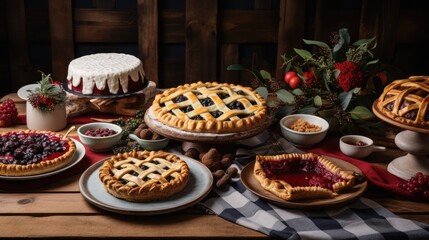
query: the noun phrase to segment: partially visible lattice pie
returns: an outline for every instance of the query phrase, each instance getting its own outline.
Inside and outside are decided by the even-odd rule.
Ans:
[[[404,124],[414,125],[418,126],[429,127],[429,76],[412,76],[407,79],[396,80],[386,86],[383,92],[376,102],[375,107],[384,115],[389,118]]]
[[[293,153],[295,154],[285,154],[273,156],[257,156],[254,168],[254,175],[263,188],[282,199],[289,200],[323,198],[332,198],[338,195],[339,192],[346,190],[354,186],[354,176],[338,167],[330,161],[322,156],[310,153],[302,154]]]
[[[71,162],[76,151],[76,146],[73,140],[69,138],[64,138],[63,135],[49,131],[24,130],[22,131],[13,131],[0,134],[0,175],[9,176],[27,176],[41,174],[59,169]]]
[[[122,153],[113,156],[108,160],[104,162],[99,171],[99,177],[107,191],[112,195],[118,198],[134,202],[148,202],[167,198],[183,190],[187,184],[190,172],[187,164],[177,156],[163,151],[134,151]]]
[[[260,125],[266,121],[267,111],[265,100],[251,88],[233,84],[210,82],[198,82],[169,89],[156,96],[152,106],[153,111],[157,120],[167,125],[183,130],[193,132],[205,132],[220,133],[237,132],[254,128]]]

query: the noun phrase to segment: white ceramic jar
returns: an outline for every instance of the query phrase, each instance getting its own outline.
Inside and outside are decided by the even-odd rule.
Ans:
[[[26,116],[27,128],[31,130],[59,131],[63,129],[67,126],[67,121],[66,108],[65,104],[60,104],[56,105],[55,111],[42,111],[33,107],[28,100],[26,103]]]

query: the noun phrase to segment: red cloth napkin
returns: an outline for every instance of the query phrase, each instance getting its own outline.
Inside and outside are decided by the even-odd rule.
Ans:
[[[80,175],[89,167],[93,164],[110,156],[114,153],[110,152],[102,153],[97,153],[90,151],[85,145],[85,155],[81,161],[76,165],[71,168],[57,174],[46,177],[36,179],[26,180],[8,180],[0,179],[0,191],[17,192],[24,192],[31,191],[35,189],[43,188],[50,185],[58,183],[62,180],[78,174]],[[77,136],[72,138],[79,141]]]
[[[338,158],[346,161],[358,167],[365,175],[370,184],[394,194],[412,200],[421,200],[428,201],[422,197],[413,194],[404,189],[398,187],[398,183],[403,181],[402,179],[392,174],[385,169],[379,166],[360,160],[350,157],[342,153],[339,148],[339,138],[325,138],[325,141],[314,148],[309,149],[306,151],[318,154]]]

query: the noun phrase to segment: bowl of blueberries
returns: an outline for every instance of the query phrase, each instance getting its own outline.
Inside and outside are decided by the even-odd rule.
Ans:
[[[83,125],[79,127],[77,131],[80,141],[92,151],[95,152],[106,152],[111,150],[121,139],[123,133],[123,129],[118,125],[110,123],[98,122],[88,123]]]

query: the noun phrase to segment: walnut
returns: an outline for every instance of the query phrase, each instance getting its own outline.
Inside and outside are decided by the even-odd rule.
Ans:
[[[141,130],[139,137],[142,139],[144,139],[148,140],[152,138],[153,134],[150,130],[151,129],[145,129]]]
[[[163,136],[155,132],[153,132],[153,134],[151,138],[151,140],[159,140],[165,137],[163,137]]]
[[[237,168],[233,167],[231,167],[227,169],[226,174],[230,175],[232,177],[236,175],[238,171]]]
[[[218,170],[212,173],[214,180],[214,182],[216,182],[220,179],[225,175],[225,171],[221,169]]]
[[[216,183],[216,187],[219,189],[221,189],[225,188],[230,181],[231,180],[231,176],[228,174],[224,174],[221,179],[219,179]]]
[[[134,130],[134,134],[137,136],[140,136],[140,132],[144,129],[139,127]]]
[[[198,161],[200,153],[199,152],[196,148],[190,148],[184,153],[185,156],[195,159],[197,159]]]
[[[222,165],[225,169],[230,166],[234,159],[234,155],[232,154],[226,154],[222,157],[221,161]]]
[[[202,156],[201,161],[202,163],[208,167],[211,171],[215,171],[222,168],[222,165],[221,160],[222,156],[215,148],[211,148],[207,153]]]

